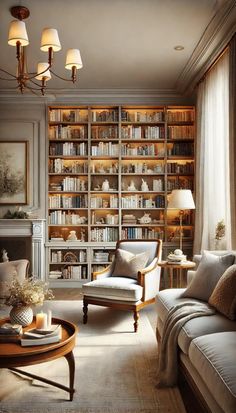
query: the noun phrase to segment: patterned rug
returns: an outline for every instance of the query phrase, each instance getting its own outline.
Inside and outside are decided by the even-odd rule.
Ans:
[[[144,310],[140,314],[139,333],[133,333],[133,319],[131,313],[93,306],[89,306],[89,317],[87,326],[82,324],[82,301],[55,301],[45,303],[44,308],[51,308],[54,316],[63,318],[73,322],[79,326],[79,332],[74,353],[76,365],[75,385],[76,391],[72,402],[68,401],[68,394],[64,391],[31,379],[19,375],[4,369],[0,370],[0,413],[42,413],[46,412],[65,413],[186,413],[179,392],[177,388],[163,389],[156,389],[157,344],[153,329]],[[66,360],[62,358],[51,362],[23,368],[31,372],[68,385],[68,368]]]

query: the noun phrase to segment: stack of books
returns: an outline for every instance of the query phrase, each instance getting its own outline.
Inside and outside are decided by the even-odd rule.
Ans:
[[[20,340],[22,332],[23,331],[22,326],[18,324],[5,323],[0,326],[0,342],[17,342]]]
[[[131,214],[129,215],[123,215],[122,222],[122,224],[127,225],[131,224],[132,225],[136,224],[137,222],[137,220],[135,216]]]
[[[28,346],[38,346],[48,344],[56,343],[60,341],[62,337],[62,332],[61,325],[57,324],[59,325],[52,325],[50,329],[42,330],[44,329],[36,329],[36,328],[23,332],[25,333],[21,336],[20,343],[21,341],[21,346],[25,347]]]

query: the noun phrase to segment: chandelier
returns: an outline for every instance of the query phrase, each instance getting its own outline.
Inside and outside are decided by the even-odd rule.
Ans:
[[[4,78],[0,77],[1,80],[16,81],[18,86],[14,87],[18,89],[23,93],[28,88],[33,94],[40,90],[43,96],[45,94],[46,82],[51,79],[51,74],[64,81],[76,82],[77,69],[81,69],[83,66],[79,49],[68,49],[66,57],[66,61],[65,68],[71,71],[71,79],[63,78],[52,71],[53,53],[61,50],[61,46],[57,30],[53,28],[45,28],[42,33],[40,50],[48,53],[48,62],[39,62],[37,68],[37,72],[30,72],[28,71],[25,47],[29,44],[29,41],[25,24],[23,20],[29,17],[30,14],[29,9],[23,6],[15,6],[10,9],[11,15],[17,19],[10,23],[8,39],[8,44],[16,47],[17,68],[16,75],[10,73],[6,70],[0,68],[0,71],[9,76],[8,78]],[[40,83],[36,81],[42,81]]]

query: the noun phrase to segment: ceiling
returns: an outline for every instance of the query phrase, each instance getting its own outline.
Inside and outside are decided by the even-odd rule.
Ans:
[[[1,61],[0,66],[14,74],[16,69],[15,49],[7,44],[9,22],[13,19],[9,10],[13,6],[21,4],[29,8],[31,17],[25,20],[30,44],[27,49],[29,71],[36,71],[37,61],[47,61],[47,55],[40,51],[40,41],[42,29],[47,26],[57,28],[62,47],[61,51],[55,54],[53,70],[61,76],[70,76],[69,72],[64,69],[66,50],[70,48],[80,48],[84,67],[79,72],[79,81],[76,86],[54,79],[50,81],[50,87],[54,88],[93,90],[107,89],[124,90],[177,90],[182,82],[182,90],[188,86],[189,79],[183,80],[200,45],[218,15],[228,2],[234,5],[235,13],[235,1],[220,0],[102,0],[22,0],[0,0],[0,49]],[[14,82],[8,82],[0,80],[0,93],[7,89],[14,87]],[[173,50],[176,45],[183,45],[185,50],[179,51]]]

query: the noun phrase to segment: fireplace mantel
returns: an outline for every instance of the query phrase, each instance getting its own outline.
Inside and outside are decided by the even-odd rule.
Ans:
[[[45,221],[47,220],[41,219],[0,219],[0,237],[31,237],[32,241],[31,251],[32,257],[32,273],[41,280],[45,280],[45,255],[44,251],[45,237]]]

